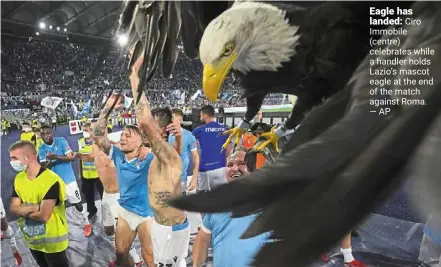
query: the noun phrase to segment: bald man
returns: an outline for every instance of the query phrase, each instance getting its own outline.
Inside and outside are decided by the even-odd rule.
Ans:
[[[201,228],[195,239],[193,249],[193,267],[199,267],[203,265],[206,260],[208,253],[208,249],[212,243],[214,266],[249,266],[253,257],[264,244],[267,239],[267,235],[263,234],[249,239],[240,239],[242,235],[257,215],[256,214],[244,217],[236,218],[231,218],[231,213],[218,213],[214,214],[205,214]],[[226,174],[226,179],[228,183],[249,174],[248,166],[245,160],[246,152],[246,148],[240,147],[227,159]]]

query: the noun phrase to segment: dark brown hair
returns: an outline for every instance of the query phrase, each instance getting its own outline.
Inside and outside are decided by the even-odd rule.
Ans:
[[[163,107],[165,108],[156,108],[151,111],[153,117],[157,120],[160,127],[165,127],[171,123],[172,123],[172,111],[167,107]]]
[[[144,140],[144,135],[137,125],[128,125],[124,126],[124,129],[127,129],[130,133],[134,133],[139,136]]]
[[[207,106],[202,107],[200,111],[202,113],[209,116],[210,117],[214,117],[215,115],[215,111],[214,107],[210,105],[205,105]]]

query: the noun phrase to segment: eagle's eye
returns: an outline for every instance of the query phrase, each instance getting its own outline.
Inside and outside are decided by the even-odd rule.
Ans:
[[[228,56],[233,52],[234,48],[234,44],[230,43],[227,43],[225,46],[223,53],[223,56],[226,57]]]

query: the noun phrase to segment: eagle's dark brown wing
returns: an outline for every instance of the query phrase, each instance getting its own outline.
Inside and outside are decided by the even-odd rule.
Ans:
[[[171,202],[175,207],[191,211],[208,212],[231,212],[242,215],[259,212],[259,215],[244,235],[245,239],[265,232],[270,232],[275,241],[264,246],[256,256],[253,266],[283,266],[288,262],[293,266],[304,266],[335,244],[367,215],[392,192],[407,173],[422,167],[420,164],[409,165],[417,149],[428,142],[429,138],[440,134],[439,129],[434,123],[440,115],[441,105],[441,79],[435,79],[433,85],[420,85],[421,95],[408,98],[425,99],[427,105],[401,106],[389,106],[373,107],[369,100],[376,99],[392,98],[396,96],[373,96],[369,94],[369,80],[384,77],[371,75],[369,69],[378,69],[386,67],[394,67],[398,70],[409,68],[429,68],[432,74],[441,69],[441,57],[432,57],[430,66],[379,66],[370,64],[369,60],[378,58],[391,59],[397,56],[390,56],[368,56],[358,68],[344,90],[350,90],[350,99],[346,100],[344,91],[339,99],[335,96],[307,116],[299,128],[298,135],[305,142],[292,145],[293,150],[287,152],[274,164],[237,181],[219,187],[210,192],[180,198]],[[441,2],[417,2],[412,6],[414,17],[421,20],[421,25],[406,26],[408,34],[404,36],[399,36],[401,49],[414,49],[430,47],[435,50],[435,54],[441,53],[441,32],[438,25],[441,25]],[[432,179],[439,179],[439,168],[432,160],[430,166],[424,165],[428,170],[425,176],[428,183],[438,186]],[[332,114],[331,101],[339,102],[334,114],[316,115],[327,110]],[[379,114],[380,108],[390,108],[390,113],[383,115]],[[319,130],[306,128],[316,126],[325,123]],[[295,134],[290,141],[291,145],[297,142]],[[398,58],[408,59],[414,56],[402,55]],[[402,78],[398,75],[389,75],[390,79]],[[440,202],[431,207],[440,210]],[[373,49],[385,49],[387,46],[378,46]],[[398,49],[390,45],[387,49]],[[439,187],[431,192],[439,192]],[[326,121],[329,117],[333,123]]]

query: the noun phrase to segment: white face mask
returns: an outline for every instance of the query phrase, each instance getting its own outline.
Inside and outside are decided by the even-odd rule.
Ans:
[[[86,132],[83,132],[83,137],[86,138],[86,139],[91,137],[90,133]]]
[[[13,169],[18,172],[25,171],[27,169],[27,165],[21,165],[20,161],[18,160],[14,160],[16,161],[11,161],[10,163]]]
[[[27,127],[23,127],[23,131],[28,132],[32,131],[31,130],[31,128],[26,126]]]

